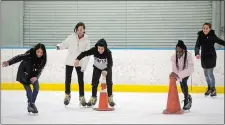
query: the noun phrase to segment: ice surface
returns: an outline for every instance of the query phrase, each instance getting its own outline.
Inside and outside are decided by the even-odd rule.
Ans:
[[[184,114],[180,115],[167,115],[161,114],[166,107],[167,101],[167,94],[149,93],[114,93],[114,99],[117,104],[114,111],[96,111],[90,108],[84,108],[79,106],[78,97],[78,92],[74,92],[70,94],[72,94],[71,102],[66,108],[63,103],[64,96],[64,92],[55,92],[40,91],[36,103],[39,112],[37,116],[28,115],[27,110],[26,96],[25,91],[1,91],[1,123],[4,124],[40,124],[44,123],[49,124],[105,124],[157,124],[183,124],[224,124],[224,95],[218,95],[216,98],[206,97],[202,94],[192,94],[193,102],[192,107],[190,111]],[[86,91],[85,95],[87,102],[90,97],[90,93]],[[180,94],[180,103],[183,99],[183,94]],[[99,106],[97,102],[95,107]],[[180,104],[183,106],[183,103]]]

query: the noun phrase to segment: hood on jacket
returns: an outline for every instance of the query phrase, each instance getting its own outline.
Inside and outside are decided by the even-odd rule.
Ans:
[[[99,46],[103,46],[105,49],[106,51],[108,49],[107,46],[106,40],[102,38],[103,39],[97,40],[99,41],[95,44],[95,48],[97,48]]]
[[[215,35],[215,31],[214,30],[210,30],[207,36],[214,36]],[[198,32],[198,35],[200,35],[203,36],[201,35],[205,36],[204,32],[202,31],[204,30],[202,30]]]

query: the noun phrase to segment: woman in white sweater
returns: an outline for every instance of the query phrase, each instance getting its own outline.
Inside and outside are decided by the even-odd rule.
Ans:
[[[74,32],[65,39],[62,43],[57,45],[57,50],[68,49],[68,53],[65,64],[66,64],[66,68],[65,85],[65,93],[64,104],[67,105],[69,104],[71,96],[70,94],[71,92],[71,86],[70,88],[71,82],[71,76],[73,71],[74,65],[74,61],[81,52],[85,51],[90,49],[90,41],[85,33],[85,24],[81,22],[80,22],[75,26],[74,31]],[[89,61],[89,57],[84,57],[86,58],[82,59],[80,65],[77,67],[75,67],[77,73],[79,88],[79,99],[80,103],[82,106],[86,106],[86,101],[84,95],[84,81],[83,79],[84,75],[84,71],[85,71]]]

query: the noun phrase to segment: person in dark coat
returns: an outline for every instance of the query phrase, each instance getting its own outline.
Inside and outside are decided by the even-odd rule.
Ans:
[[[7,61],[4,61],[2,64],[3,67],[11,66],[12,65],[21,61],[22,61],[20,64],[18,69],[16,81],[20,82],[24,87],[26,91],[26,95],[28,100],[28,112],[37,113],[38,113],[37,107],[36,107],[35,103],[39,90],[39,84],[38,80],[41,74],[41,73],[45,66],[47,61],[47,57],[46,50],[44,44],[43,44],[40,43],[35,46],[27,51],[23,54],[18,55],[14,57]],[[30,84],[34,85],[33,86],[33,92],[31,89]]]
[[[204,73],[208,87],[207,92],[206,90],[205,94],[207,97],[210,93],[210,96],[216,96],[215,82],[215,78],[213,72],[214,67],[216,67],[216,62],[217,56],[214,44],[217,43],[221,45],[225,46],[225,41],[217,37],[214,31],[214,30],[211,29],[211,24],[209,23],[204,23],[203,26],[202,30],[198,32],[198,36],[195,47],[195,55],[197,59],[199,59],[201,58],[201,65],[204,70]],[[201,56],[199,53],[201,47]]]

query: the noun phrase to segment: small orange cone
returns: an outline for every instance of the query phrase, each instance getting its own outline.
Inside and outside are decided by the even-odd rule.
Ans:
[[[93,108],[94,110],[101,111],[112,111],[115,109],[113,108],[109,108],[108,103],[108,97],[107,90],[107,86],[105,82],[102,82],[101,84],[101,88],[100,95],[99,104],[98,108]],[[104,75],[103,78],[104,80]]]
[[[169,91],[168,94],[167,107],[163,112],[163,114],[182,114],[184,113],[182,109],[181,109],[178,93],[176,83],[176,81],[174,77],[170,77]]]

